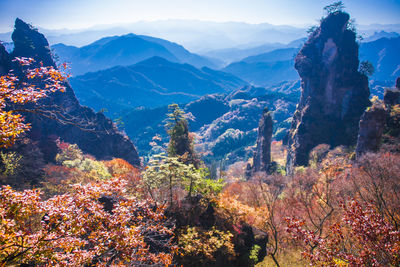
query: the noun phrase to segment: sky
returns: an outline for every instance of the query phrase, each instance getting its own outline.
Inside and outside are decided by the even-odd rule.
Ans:
[[[287,25],[302,26],[314,24],[323,14],[323,7],[333,2],[322,0],[0,0],[0,32],[11,31],[15,18],[19,17],[37,27],[49,29],[82,29],[97,25],[125,23],[140,21],[150,21],[170,19],[187,19],[222,22],[227,21],[238,21],[252,23],[268,23],[278,25]],[[344,0],[345,8],[359,24],[395,24],[400,23],[400,0]]]

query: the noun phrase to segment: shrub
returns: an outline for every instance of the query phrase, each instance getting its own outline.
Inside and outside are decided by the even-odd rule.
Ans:
[[[372,76],[374,74],[375,70],[375,69],[372,63],[368,61],[362,61],[361,63],[360,61],[359,72],[367,76]]]
[[[232,242],[233,235],[229,232],[220,231],[213,227],[212,229],[207,231],[194,227],[188,227],[179,235],[178,244],[183,258],[183,262],[188,262],[193,265],[202,266],[215,262],[218,255],[228,256],[232,260],[235,256],[234,246]]]
[[[74,190],[70,193],[56,196],[45,201],[40,200],[40,190],[28,190],[21,192],[16,192],[6,185],[0,191],[0,262],[5,265],[24,264],[53,266],[58,265],[67,266],[99,265],[154,264],[170,265],[172,261],[172,250],[171,243],[172,231],[164,226],[163,208],[153,208],[148,201],[141,201],[125,194],[126,181],[119,179],[113,179],[99,183],[74,186]],[[158,252],[152,252],[151,246],[157,244]]]

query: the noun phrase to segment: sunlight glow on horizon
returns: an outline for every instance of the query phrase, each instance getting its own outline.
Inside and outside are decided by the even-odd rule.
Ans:
[[[204,0],[149,0],[145,2],[136,0],[49,0],[0,0],[0,32],[11,31],[15,18],[19,17],[37,27],[49,29],[82,29],[100,25],[124,24],[142,21],[177,20],[192,20],[222,22],[235,21],[255,24],[264,23],[279,25],[303,26],[314,24],[323,14],[323,7],[333,2],[332,1],[320,0]],[[346,0],[345,2],[346,9],[359,24],[391,24],[400,23],[400,0]]]

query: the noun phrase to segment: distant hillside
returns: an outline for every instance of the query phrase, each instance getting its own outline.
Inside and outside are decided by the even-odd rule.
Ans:
[[[202,67],[204,66],[213,67],[217,66],[211,60],[189,52],[183,47],[177,44],[161,39],[145,36],[141,36],[133,34],[128,35],[108,37],[99,40],[86,46],[79,48],[62,44],[53,45],[52,48],[58,57],[60,62],[66,62],[70,63],[71,70],[73,74],[77,75],[109,68],[116,66],[128,66],[155,56],[161,57],[173,62],[182,63],[188,63],[197,67]]]
[[[216,160],[224,158],[231,162],[248,158],[253,153],[248,148],[256,143],[257,129],[262,110],[266,107],[273,111],[274,127],[274,139],[282,140],[290,126],[290,122],[299,96],[299,82],[282,83],[278,86],[265,89],[248,86],[232,92],[229,94],[207,95],[186,105],[181,105],[185,112],[191,114],[193,119],[188,121],[190,130],[196,133],[197,149],[206,157],[202,159]],[[159,148],[151,146],[152,138],[157,135],[162,139],[157,142],[159,146],[169,141],[164,127],[167,110],[165,106],[156,108],[137,108],[123,113],[122,118],[124,124],[123,128],[134,141],[140,152],[141,156],[145,156],[149,153],[159,153]]]
[[[199,98],[205,94],[222,93],[228,93],[247,84],[245,82],[230,74],[205,68],[198,69],[188,64],[180,64],[171,62],[159,57],[154,57],[149,59],[127,67],[119,66],[104,70],[87,74],[70,79],[70,83],[74,88],[77,96],[81,103],[97,110],[107,109],[111,117],[119,117],[122,110],[139,106],[150,107],[154,107],[166,105],[173,102],[182,103],[186,103]]]
[[[7,52],[10,53],[13,51],[14,47],[14,43],[12,42],[2,42],[2,44],[0,40],[0,43],[4,46]]]
[[[285,61],[294,60],[300,48],[286,48],[284,49],[277,49],[270,52],[248,57],[241,60],[243,62],[249,63],[268,62]]]
[[[237,61],[239,61],[247,57],[263,53],[269,52],[276,49],[283,48],[285,44],[277,43],[269,43],[264,45],[248,48],[230,48],[213,50],[205,52],[202,54],[211,57],[216,58],[222,61],[227,64]]]
[[[294,59],[300,48],[285,48],[283,49],[278,49],[265,53],[245,58],[238,62],[234,62],[223,69],[225,71],[237,76],[246,81],[256,86],[270,86],[282,81],[293,80],[297,80],[298,76],[297,72],[294,68]]]
[[[297,80],[298,76],[297,72],[294,68],[294,59],[300,48],[281,48],[265,53],[245,58],[238,62],[231,63],[221,70],[232,74],[256,86],[270,86],[282,81],[293,80]],[[400,37],[394,38],[382,38],[378,40],[370,42],[365,42],[361,43],[359,51],[360,61],[367,60],[371,62],[375,68],[375,72],[371,79],[377,81],[392,81],[400,75]]]
[[[296,48],[302,46],[306,40],[306,38],[300,38],[302,39],[297,39],[287,44],[277,43],[269,43],[262,45],[257,46],[248,48],[231,48],[225,49],[213,50],[203,53],[204,55],[219,59],[220,60],[229,64],[236,61],[240,61],[247,57],[254,56],[267,53],[277,49],[292,48]]]
[[[372,42],[362,43],[360,47],[360,60],[368,60],[373,64],[375,68],[375,72],[371,79],[382,81],[388,80],[392,81],[396,79],[400,74],[400,37],[396,38],[382,38],[378,40]]]
[[[400,37],[400,34],[396,32],[392,32],[380,31],[379,32],[375,32],[374,34],[363,39],[363,42],[372,42],[378,40],[382,38],[386,38],[390,39],[391,38],[395,38]]]

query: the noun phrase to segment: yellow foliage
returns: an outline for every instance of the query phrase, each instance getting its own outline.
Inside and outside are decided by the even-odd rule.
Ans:
[[[198,258],[202,261],[215,261],[215,253],[219,252],[225,255],[229,255],[232,260],[235,257],[234,246],[232,242],[233,235],[228,231],[226,232],[218,230],[213,227],[211,230],[207,231],[200,230],[195,227],[189,227],[179,236],[179,240],[178,242],[181,253],[185,256],[193,257]]]

